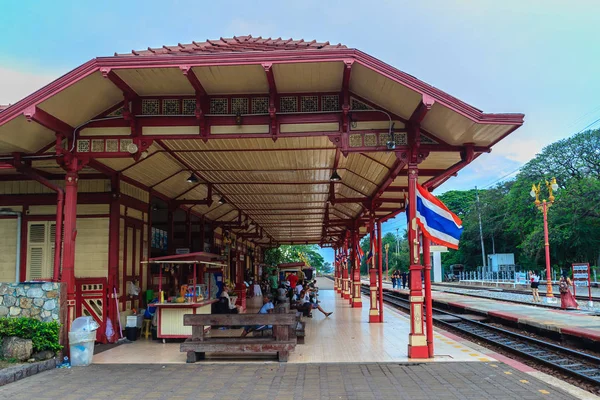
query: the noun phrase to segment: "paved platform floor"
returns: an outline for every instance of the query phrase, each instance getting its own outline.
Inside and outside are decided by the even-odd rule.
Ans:
[[[335,312],[327,318],[317,310],[313,310],[313,318],[306,320],[306,331],[305,344],[296,346],[295,351],[290,354],[288,363],[342,362],[409,362],[407,351],[409,321],[406,315],[386,306],[383,324],[368,324],[368,297],[363,296],[364,307],[360,309],[350,307],[348,300],[344,300],[332,290],[333,281],[319,278],[319,297],[322,306],[325,310]],[[139,363],[143,364],[164,363],[186,363],[186,354],[179,351],[180,343],[165,343],[139,338],[136,342],[119,346],[103,352],[94,356],[93,363]],[[481,348],[475,344],[440,330],[435,331],[435,357],[433,361],[482,361],[495,361],[489,350]],[[242,331],[225,331],[232,336],[238,336]],[[257,307],[256,299],[250,299],[249,303]],[[220,336],[224,331],[216,331]]]
[[[354,364],[206,364],[184,365],[93,365],[86,368],[58,369],[44,373],[4,386],[0,391],[0,399],[79,399],[83,400],[106,399],[169,399],[260,400],[349,399],[357,400],[380,399],[441,400],[484,399],[558,399],[567,400],[576,398],[525,373],[501,363],[483,363],[479,362],[447,363],[443,362],[412,364],[392,363]]]

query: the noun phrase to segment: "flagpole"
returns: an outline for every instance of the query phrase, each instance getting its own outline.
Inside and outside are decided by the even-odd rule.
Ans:
[[[433,330],[432,307],[432,297],[431,274],[431,259],[430,240],[423,235],[422,234],[423,250],[425,295],[426,319],[426,336],[429,358],[434,358],[434,337]]]

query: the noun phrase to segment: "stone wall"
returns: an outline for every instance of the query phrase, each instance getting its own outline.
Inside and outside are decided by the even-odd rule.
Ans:
[[[61,316],[61,308],[65,306],[66,293],[64,293],[66,288],[63,283],[49,282],[41,282],[37,283],[0,283],[0,318],[5,317],[13,318],[24,317],[31,317],[46,322],[56,321],[62,323]]]

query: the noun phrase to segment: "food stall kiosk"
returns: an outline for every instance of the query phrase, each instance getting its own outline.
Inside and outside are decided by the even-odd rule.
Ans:
[[[218,255],[202,252],[167,256],[152,258],[141,263],[152,265],[158,265],[159,269],[158,288],[158,302],[151,304],[156,310],[157,337],[165,342],[168,338],[186,338],[192,335],[192,326],[183,326],[183,315],[188,314],[210,314],[213,303],[217,302],[215,286],[205,280],[212,275],[222,278],[222,270],[225,265],[218,261]],[[172,292],[176,289],[178,295],[172,296],[165,295],[163,284],[163,274],[171,274],[181,276],[186,274],[187,278],[179,286],[176,278],[173,284],[179,287],[171,288]],[[200,279],[197,278],[200,272]]]

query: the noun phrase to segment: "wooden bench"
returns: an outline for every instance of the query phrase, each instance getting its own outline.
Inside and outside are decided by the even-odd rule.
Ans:
[[[305,323],[302,319],[303,313],[294,309],[290,310],[290,304],[291,303],[287,302],[276,304],[274,312],[277,314],[282,314],[287,313],[295,315],[296,319],[296,323],[290,327],[290,337],[295,336],[298,344],[304,344],[305,340]]]
[[[284,313],[282,314],[249,314],[205,315],[185,314],[183,322],[184,326],[192,326],[192,336],[180,345],[180,352],[187,352],[187,362],[192,363],[205,359],[205,352],[218,353],[267,353],[272,352],[277,353],[278,360],[282,362],[287,361],[290,351],[294,350],[297,343],[296,337],[290,334],[290,327],[295,327],[297,322],[295,314]],[[204,330],[205,325],[214,326],[253,326],[272,325],[272,336],[262,337],[206,337]]]

